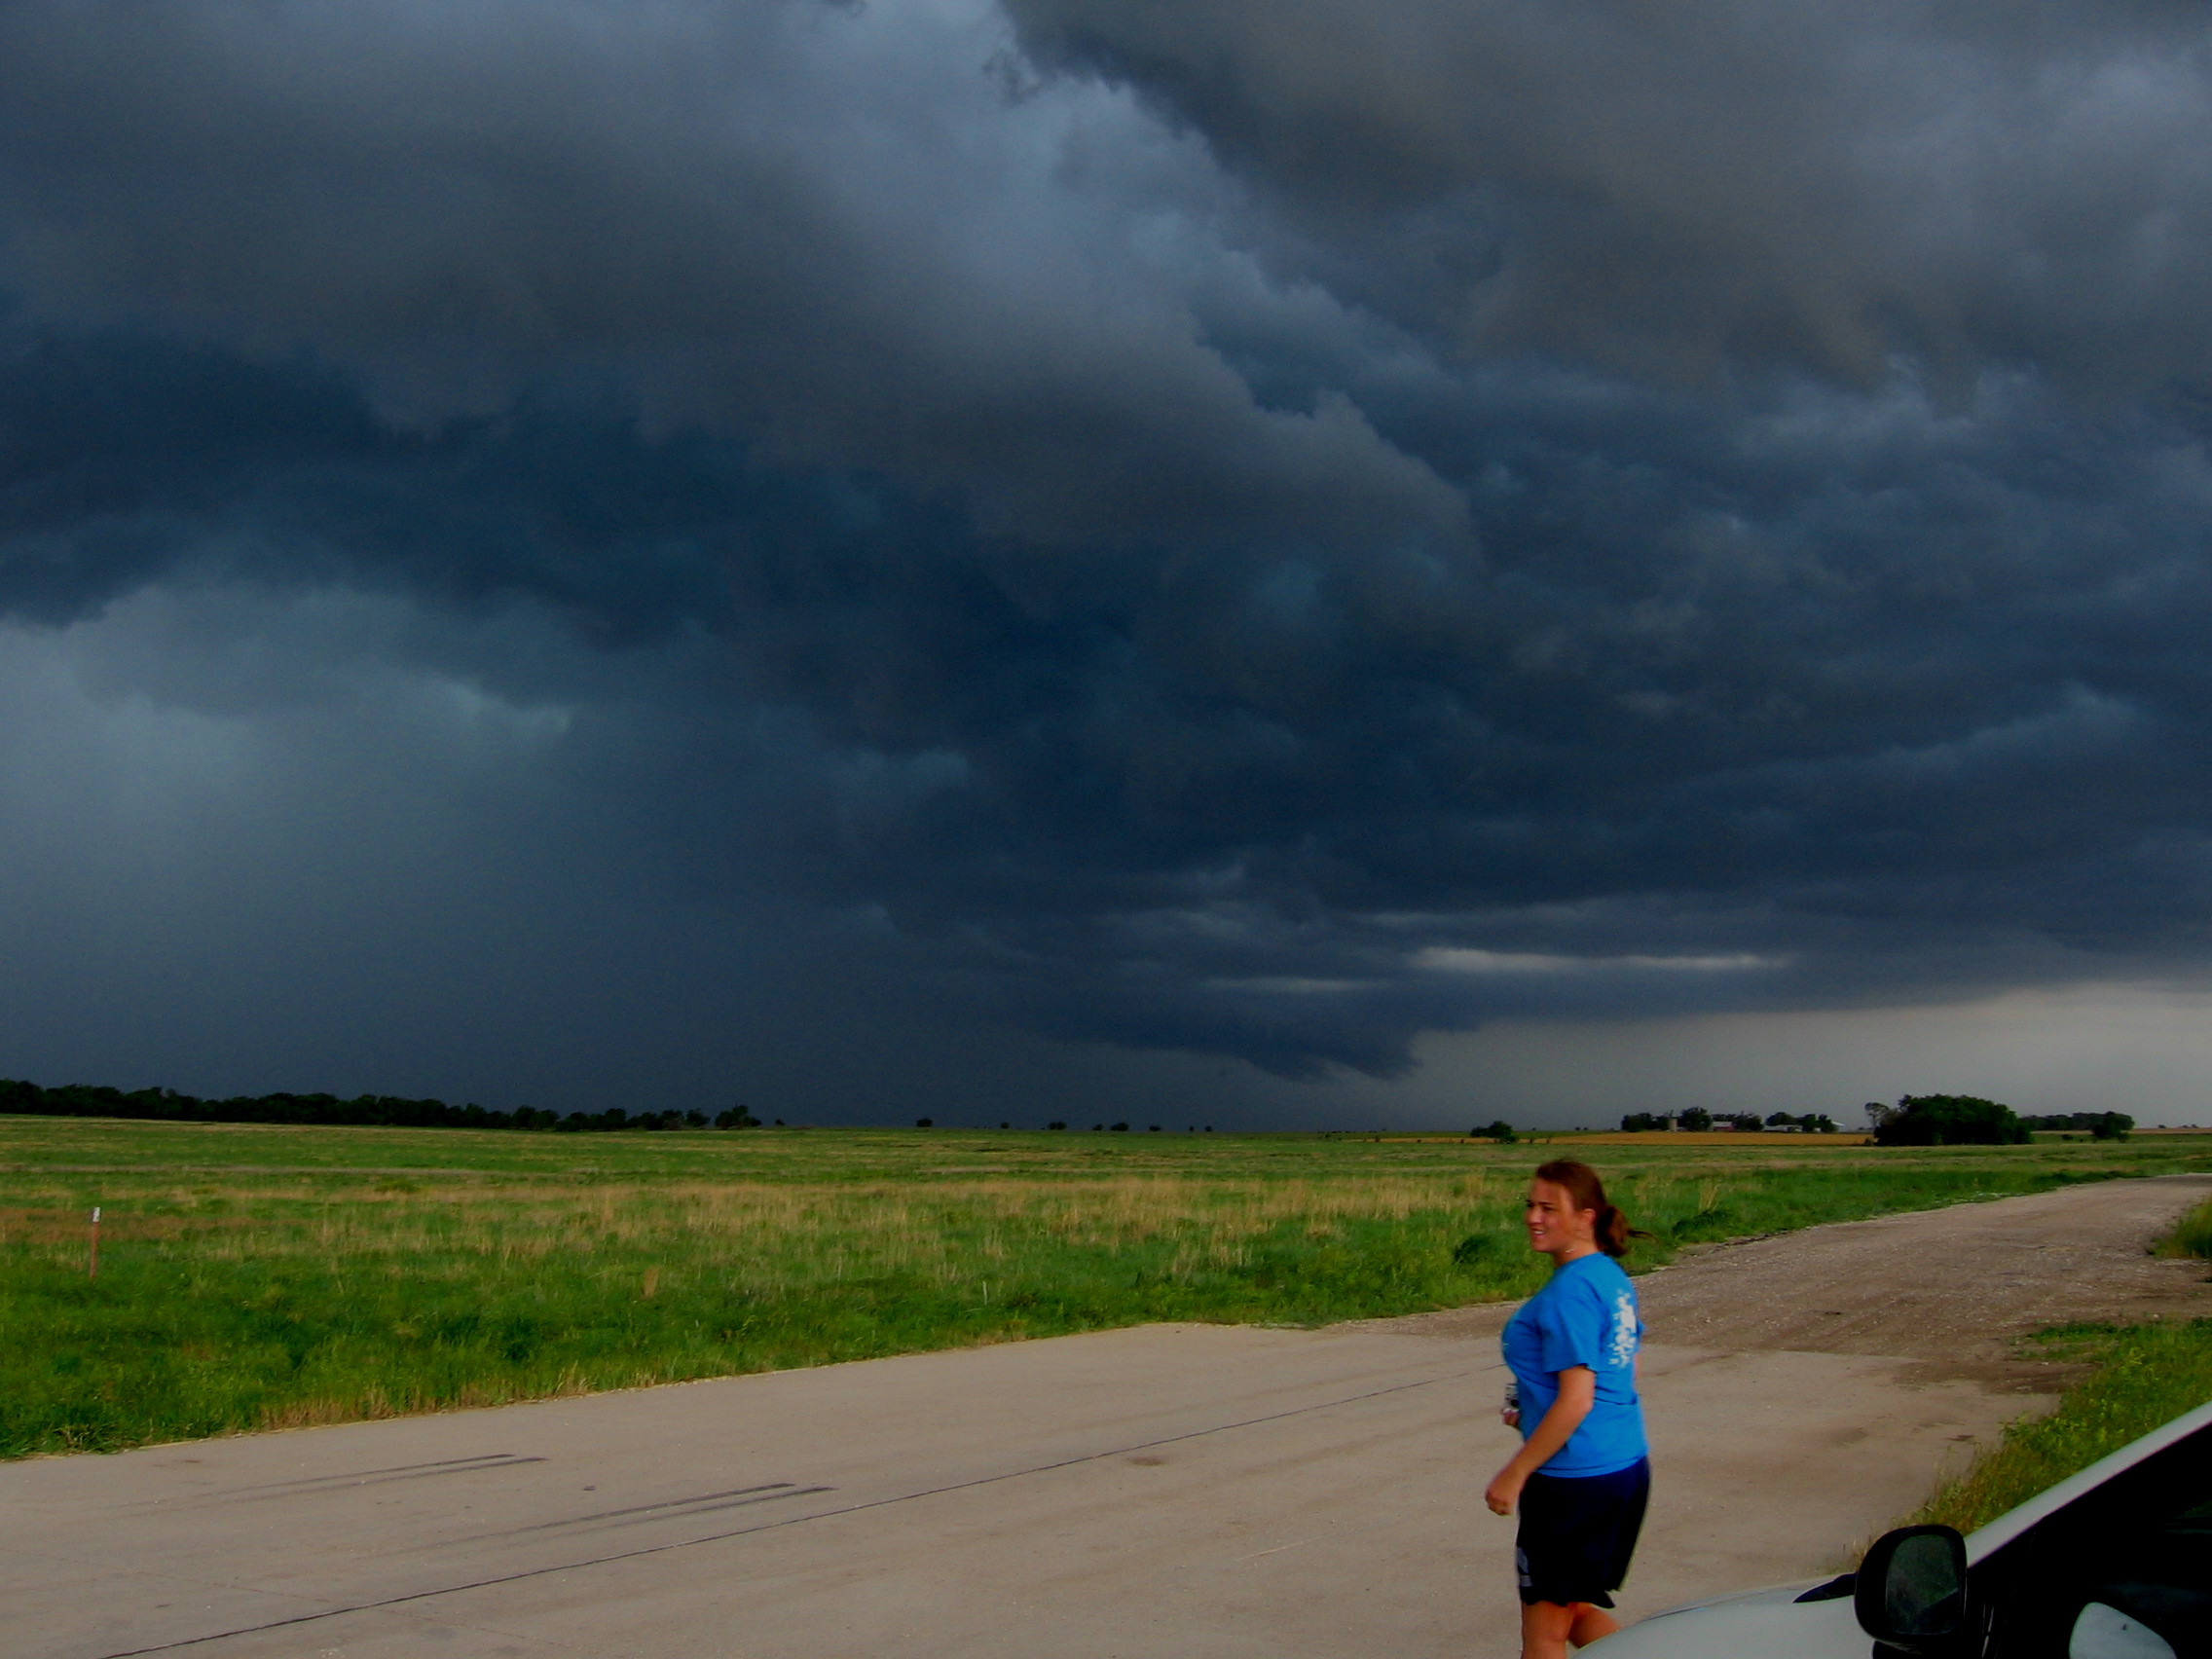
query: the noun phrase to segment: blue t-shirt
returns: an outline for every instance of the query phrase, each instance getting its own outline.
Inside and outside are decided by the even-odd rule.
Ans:
[[[1643,1331],[1631,1279],[1614,1260],[1599,1251],[1559,1266],[1543,1288],[1512,1315],[1501,1336],[1504,1359],[1519,1384],[1520,1430],[1527,1441],[1559,1395],[1557,1373],[1579,1365],[1596,1376],[1595,1404],[1566,1445],[1539,1469],[1546,1476],[1592,1477],[1629,1468],[1647,1453],[1634,1366]]]

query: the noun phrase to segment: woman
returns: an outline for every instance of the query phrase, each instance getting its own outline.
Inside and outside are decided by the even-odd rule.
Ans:
[[[1503,1420],[1523,1431],[1524,1445],[1490,1483],[1485,1500],[1498,1516],[1521,1509],[1517,1543],[1524,1659],[1556,1659],[1617,1630],[1609,1593],[1623,1583],[1648,1494],[1648,1463],[1635,1371],[1642,1330],[1632,1282],[1614,1260],[1624,1254],[1630,1230],[1622,1213],[1606,1202],[1599,1175],[1580,1161],[1561,1160],[1537,1168],[1527,1199],[1526,1220],[1531,1248],[1552,1257],[1555,1269],[1546,1285],[1515,1313],[1503,1332],[1504,1358],[1515,1382]]]

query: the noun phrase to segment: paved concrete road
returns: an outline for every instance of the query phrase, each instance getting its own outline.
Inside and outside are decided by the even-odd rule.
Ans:
[[[232,1659],[282,1655],[1020,1656],[1504,1655],[1514,1651],[1509,1526],[1481,1509],[1479,1489],[1511,1445],[1496,1420],[1495,1309],[1314,1333],[1173,1325],[447,1416],[23,1463],[0,1469],[0,1588],[9,1659],[175,1652]],[[1659,1472],[1654,1514],[1624,1608],[1643,1612],[1697,1593],[1813,1573],[1922,1496],[1935,1473],[2031,1401],[1968,1378],[1933,1378],[1914,1356],[1656,1343],[1644,1379]],[[2114,1244],[2081,1253],[2077,1273],[2134,1272],[2145,1239],[2206,1186],[2161,1181],[2053,1197],[2100,1201]],[[1650,1282],[1653,1308],[1714,1272],[1742,1276],[1740,1252],[1718,1252]],[[1824,1229],[1768,1253],[1766,1274],[1815,1273]],[[2075,1237],[2088,1213],[2060,1204],[2037,1213],[2038,1236]],[[2004,1227],[2039,1198],[1971,1211]],[[1956,1210],[1905,1221],[1955,1227]]]

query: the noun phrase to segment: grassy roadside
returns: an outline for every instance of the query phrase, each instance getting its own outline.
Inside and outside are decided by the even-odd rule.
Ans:
[[[2092,1362],[2096,1371],[2065,1395],[2052,1415],[2008,1427],[2001,1443],[1958,1480],[1942,1488],[1913,1519],[1972,1530],[2169,1420],[2212,1399],[2212,1319],[2127,1327],[2082,1325],[2057,1328],[2033,1339],[2040,1355]],[[2160,1254],[2212,1257],[2212,1199],[2188,1215],[2160,1247]]]
[[[2159,1245],[2158,1254],[2169,1257],[2191,1257],[2212,1260],[2212,1199],[2208,1199],[2184,1217],[2173,1232]]]
[[[103,1449],[240,1430],[394,1415],[1171,1319],[1319,1323],[1526,1295],[1540,1273],[1517,1236],[1518,1199],[1530,1167],[1567,1147],[1227,1135],[815,1131],[575,1136],[18,1119],[0,1122],[0,1456]],[[1631,1267],[1658,1266],[1684,1243],[2044,1189],[2066,1182],[2212,1165],[2210,1140],[2151,1145],[1886,1150],[1810,1145],[1590,1147],[1620,1201],[1655,1238],[1639,1246]],[[103,1208],[99,1278],[86,1277],[86,1216]]]

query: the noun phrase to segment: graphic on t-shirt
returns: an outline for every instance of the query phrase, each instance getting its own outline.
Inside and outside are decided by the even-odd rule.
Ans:
[[[1625,1288],[1615,1296],[1608,1346],[1609,1355],[1616,1368],[1630,1365],[1638,1348],[1638,1317],[1632,1293]]]

